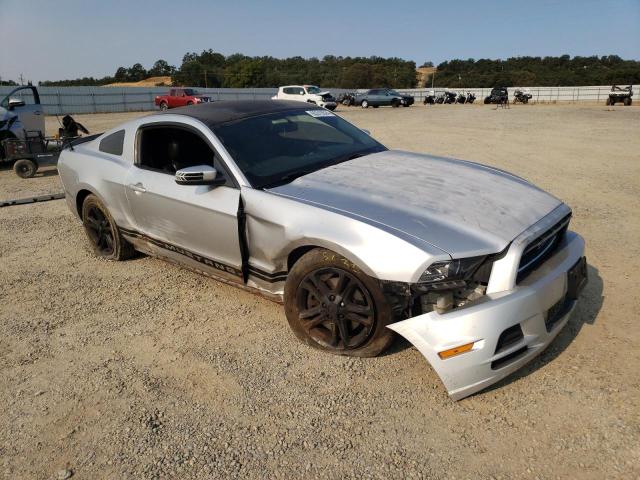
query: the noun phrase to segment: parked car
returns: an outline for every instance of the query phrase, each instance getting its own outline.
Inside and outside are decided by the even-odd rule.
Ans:
[[[508,104],[508,91],[506,87],[494,87],[491,91],[489,95],[484,100],[484,104]]]
[[[162,110],[204,103],[208,103],[212,101],[211,97],[201,94],[193,88],[173,88],[165,95],[160,95],[155,97],[155,105],[159,107]]]
[[[525,104],[527,104],[530,99],[532,98],[532,94],[530,93],[528,89],[515,89],[513,102],[514,104],[519,102]]]
[[[58,167],[69,208],[81,220],[94,253],[103,259],[126,260],[136,250],[168,260],[283,302],[287,319],[295,335],[309,346],[340,355],[374,356],[392,344],[394,331],[404,336],[419,349],[439,375],[452,398],[460,399],[495,383],[539,354],[566,324],[587,277],[583,238],[568,230],[572,210],[561,201],[519,177],[486,165],[388,149],[362,130],[317,105],[288,101],[225,101],[137,118],[63,152]],[[238,330],[251,327],[238,322]]]
[[[401,94],[394,90],[386,88],[380,89],[372,89],[357,95],[356,102],[358,104],[364,108],[371,106],[374,108],[381,106],[387,106],[398,107],[402,106],[407,107],[411,106],[415,101],[413,96]]]
[[[632,99],[633,93],[631,85],[625,87],[621,87],[613,85],[610,92],[606,102],[607,105],[615,105],[615,103],[622,103],[626,106],[632,105]]]
[[[271,99],[278,100],[287,100],[300,101],[318,105],[332,111],[337,107],[337,103],[329,91],[322,91],[319,87],[312,85],[292,85],[290,86],[279,87],[277,94]]]

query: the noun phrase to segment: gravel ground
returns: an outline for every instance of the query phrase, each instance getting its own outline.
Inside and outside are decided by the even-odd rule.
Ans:
[[[342,114],[390,147],[474,160],[506,169],[530,180],[568,202],[574,208],[573,228],[586,237],[590,281],[572,318],[555,342],[532,364],[488,390],[456,403],[449,400],[435,373],[415,349],[399,339],[388,354],[372,359],[352,359],[327,355],[299,344],[289,330],[280,305],[146,256],[122,263],[103,262],[90,254],[82,230],[62,201],[0,208],[0,470],[6,478],[312,478],[638,478],[640,474],[639,276],[640,258],[640,108],[589,106],[521,106],[508,110],[462,105],[426,107],[416,105],[408,109],[343,109]],[[31,180],[21,180],[8,170],[0,171],[0,200],[60,190],[55,170]],[[98,131],[140,114],[77,116],[91,131]],[[55,129],[55,119],[48,118],[48,128]]]

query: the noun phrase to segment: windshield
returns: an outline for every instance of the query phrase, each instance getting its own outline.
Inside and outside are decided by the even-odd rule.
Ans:
[[[258,188],[269,187],[291,182],[298,177],[355,157],[386,150],[384,146],[358,128],[332,113],[322,109],[304,110],[294,110],[257,116],[215,126],[212,130],[224,145],[253,187]]]
[[[307,88],[306,86],[307,93],[312,94],[319,94],[321,91],[319,87],[315,86],[308,86]]]

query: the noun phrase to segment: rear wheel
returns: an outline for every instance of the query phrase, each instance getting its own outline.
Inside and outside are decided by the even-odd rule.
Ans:
[[[34,160],[28,159],[20,159],[15,162],[13,168],[15,173],[20,177],[24,179],[31,178],[36,174],[38,168],[38,164]]]
[[[125,260],[134,256],[135,252],[133,246],[124,239],[110,214],[106,208],[96,196],[91,194],[85,198],[82,208],[82,220],[87,236],[95,254],[98,256],[111,260]]]
[[[391,309],[383,294],[378,282],[364,273],[355,265],[344,257],[325,249],[314,249],[303,256],[294,266],[287,277],[284,296],[286,315],[290,326],[297,337],[308,345],[334,354],[365,357],[377,355],[386,349],[393,341],[394,333],[385,327],[392,319]]]

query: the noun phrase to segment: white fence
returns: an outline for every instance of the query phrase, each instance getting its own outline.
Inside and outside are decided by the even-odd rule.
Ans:
[[[157,108],[154,104],[154,96],[167,93],[169,87],[142,88],[138,87],[38,87],[45,114],[64,114],[124,112],[131,111],[149,111]],[[527,87],[532,96],[531,103],[580,102],[604,103],[610,90],[611,86],[581,86],[579,87]],[[248,100],[270,98],[277,93],[277,88],[251,88],[241,89],[219,88],[198,88],[199,92],[210,95],[214,100]],[[489,94],[491,87],[483,88],[452,88],[446,90],[457,91],[469,91],[474,93],[479,101]],[[417,102],[421,102],[431,89],[399,89],[399,91],[413,95]],[[0,100],[16,87],[0,86]],[[328,88],[335,96],[349,90]],[[640,91],[640,85],[633,85],[634,92]],[[509,94],[512,99],[515,88],[509,88]],[[433,88],[436,93],[444,91],[444,88]],[[29,92],[24,96],[32,96]],[[28,102],[30,98],[24,98]]]

